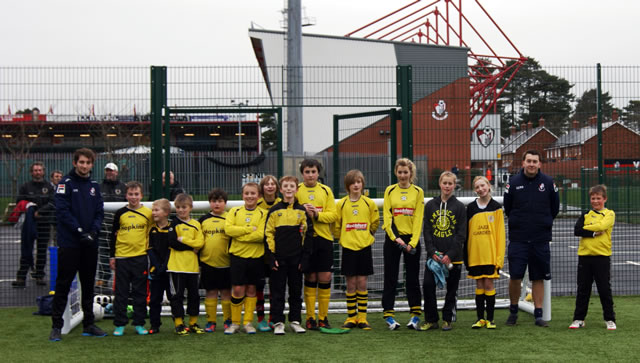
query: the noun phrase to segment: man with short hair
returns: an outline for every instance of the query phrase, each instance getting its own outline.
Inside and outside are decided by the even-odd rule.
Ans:
[[[62,316],[66,306],[71,284],[77,273],[81,287],[81,304],[83,312],[83,331],[82,335],[100,337],[108,335],[94,324],[93,301],[94,284],[98,254],[98,247],[97,238],[104,215],[103,201],[100,191],[100,185],[95,181],[91,179],[91,172],[95,159],[95,154],[91,149],[83,148],[75,151],[73,158],[73,169],[60,182],[56,190],[55,199],[57,218],[58,252],[58,265],[55,294],[52,305],[52,329],[49,337],[50,341],[61,341],[61,330],[64,324]]]
[[[558,189],[551,178],[540,171],[541,161],[540,153],[535,150],[528,150],[523,154],[522,170],[511,178],[504,194],[504,209],[508,218],[509,230],[509,240],[508,255],[510,279],[509,284],[510,306],[510,314],[505,325],[516,325],[518,314],[518,302],[521,290],[521,283],[528,265],[529,273],[529,278],[532,282],[532,294],[534,305],[535,325],[547,328],[548,323],[542,319],[543,314],[542,307],[544,292],[544,280],[551,280],[550,261],[550,248],[549,244],[552,238],[552,231],[553,221],[559,211],[559,198]]]
[[[45,171],[45,167],[42,162],[38,161],[32,164],[30,168],[32,180],[22,185],[19,190],[16,204],[26,203],[25,217],[21,233],[21,255],[19,268],[16,279],[12,284],[13,287],[20,288],[26,287],[26,277],[29,269],[33,269],[32,277],[35,279],[37,285],[42,286],[47,285],[44,279],[47,254],[47,247],[49,239],[49,230],[48,221],[52,213],[46,213],[46,208],[50,201],[53,195],[53,189],[50,183],[44,179]],[[33,249],[34,239],[36,242],[36,260],[34,267]]]
[[[54,191],[57,186],[57,185],[62,178],[63,176],[63,172],[60,170],[53,170],[50,175],[50,180],[49,180],[52,186]]]

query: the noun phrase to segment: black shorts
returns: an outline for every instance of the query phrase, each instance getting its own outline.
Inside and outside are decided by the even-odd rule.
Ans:
[[[342,247],[342,261],[341,266],[342,274],[346,276],[366,276],[374,274],[372,252],[371,245],[367,247],[357,251]]]
[[[333,246],[333,241],[325,239],[319,236],[315,236],[313,239],[313,249],[309,261],[309,268],[304,271],[305,273],[324,272],[332,272],[333,268],[334,255]]]
[[[510,241],[508,248],[508,256],[510,279],[517,280],[522,279],[528,266],[529,274],[529,280],[533,281],[538,280],[551,280],[550,261],[550,249],[549,242],[541,242],[535,243]]]
[[[208,290],[227,290],[231,289],[231,278],[230,267],[224,268],[216,268],[209,265],[205,263],[201,263],[201,288]]]
[[[230,269],[231,283],[233,286],[246,285],[259,285],[260,280],[264,278],[264,261],[263,257],[255,258],[244,258],[235,256],[231,254],[230,259],[231,265]]]

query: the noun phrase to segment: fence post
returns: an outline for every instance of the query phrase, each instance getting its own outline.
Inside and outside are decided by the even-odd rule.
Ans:
[[[166,104],[167,93],[166,90],[166,66],[151,66],[151,112],[150,116],[151,128],[151,200],[159,199],[162,194],[162,187],[161,174],[163,169],[162,160],[162,114],[163,108]]]
[[[277,110],[277,167],[278,179],[282,177],[284,173],[283,168],[284,170],[283,163],[283,139],[282,141],[283,133],[282,107],[278,107]]]
[[[390,111],[390,166],[391,184],[397,183],[397,178],[394,172],[394,168],[397,157],[397,111],[394,107]]]
[[[397,102],[401,109],[402,135],[402,156],[413,160],[413,144],[412,111],[412,67],[406,65],[404,66],[397,66]]]
[[[598,139],[597,137],[598,145],[598,183],[603,185],[604,181],[604,173],[603,156],[602,149],[603,145],[602,130],[602,101],[601,78],[601,64],[597,62],[597,131]]]
[[[340,184],[339,179],[339,119],[338,115],[334,115],[333,118],[333,190],[336,196],[339,195],[339,188]]]

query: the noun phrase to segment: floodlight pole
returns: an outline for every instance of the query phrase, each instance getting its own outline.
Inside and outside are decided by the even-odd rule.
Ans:
[[[303,153],[303,117],[302,106],[303,102],[302,75],[302,59],[301,6],[301,0],[288,0],[287,11],[287,108],[287,120],[288,138],[287,143],[289,151],[299,155]]]

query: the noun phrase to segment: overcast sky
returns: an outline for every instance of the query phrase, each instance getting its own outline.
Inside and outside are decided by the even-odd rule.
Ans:
[[[138,66],[159,65],[256,65],[247,33],[252,21],[265,29],[280,29],[282,17],[281,10],[287,2],[282,0],[154,0],[120,0],[100,1],[78,0],[1,0],[0,40],[3,48],[0,65],[24,66],[29,65],[133,65]],[[482,4],[522,53],[537,59],[544,65],[592,65],[599,62],[605,65],[637,65],[640,51],[636,45],[637,20],[640,15],[640,1],[566,0],[517,1],[513,0],[481,0]],[[307,16],[315,18],[316,26],[303,28],[306,33],[343,35],[410,2],[382,0],[301,0]],[[486,29],[486,17],[480,13],[475,1],[463,0],[463,11],[472,23],[481,29]],[[487,33],[486,37],[499,49],[506,49],[498,36]]]

